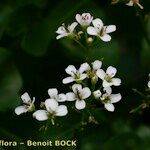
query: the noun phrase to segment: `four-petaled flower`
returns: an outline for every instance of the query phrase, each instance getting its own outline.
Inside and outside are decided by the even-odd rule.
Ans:
[[[22,100],[24,105],[16,107],[15,112],[18,116],[19,115],[23,113],[30,112],[34,111],[35,110],[34,101],[35,103],[35,99],[34,97],[32,101],[28,93],[26,91],[21,97]]]
[[[77,22],[82,26],[86,26],[86,27],[90,25],[93,19],[93,15],[92,17],[90,13],[83,13],[82,15],[78,14],[77,14],[75,18],[76,18]]]
[[[79,24],[76,22],[74,22],[70,25],[68,25],[67,29],[64,25],[60,26],[56,32],[58,34],[60,34],[55,38],[58,39],[62,38],[68,36],[69,36],[73,34],[75,27]]]
[[[138,5],[140,9],[144,9],[144,8],[139,2],[139,0],[129,0],[129,2],[125,5],[131,6]]]
[[[45,102],[45,104],[46,110],[37,110],[37,111],[33,113],[33,117],[37,119],[39,121],[44,121],[48,119],[52,119],[51,120],[54,125],[54,120],[52,120],[56,117],[54,116],[63,116],[67,115],[68,111],[66,106],[64,105],[59,105],[57,101],[53,99],[47,99]]]
[[[101,19],[98,18],[92,21],[93,26],[89,26],[87,29],[87,33],[90,35],[96,36],[100,38],[102,40],[106,42],[110,41],[111,39],[111,37],[108,33],[114,32],[116,30],[116,26],[115,25],[111,25],[105,26],[104,25]]]
[[[62,93],[60,94],[58,94],[58,90],[55,88],[50,88],[49,90],[48,88],[48,93],[51,99],[54,99],[59,102],[65,102],[66,100],[66,95]]]
[[[88,74],[84,73],[87,69],[89,66],[87,63],[83,63],[83,65],[82,63],[78,71],[73,65],[69,65],[65,70],[67,74],[71,75],[71,76],[64,79],[63,78],[63,82],[62,80],[63,84],[67,84],[68,83],[75,82],[73,81],[79,82],[83,80],[88,76],[86,75]]]
[[[121,84],[121,80],[118,78],[113,78],[117,72],[117,69],[111,66],[109,66],[106,71],[106,72],[105,74],[104,70],[101,69],[97,70],[97,72],[96,73],[99,78],[103,80],[103,87],[109,87],[113,85],[115,86],[119,86]]]
[[[75,103],[75,107],[79,110],[84,109],[86,106],[85,99],[87,99],[91,94],[91,92],[89,88],[87,87],[81,88],[83,87],[79,84],[74,84],[72,87],[73,92],[70,92],[66,94],[67,98],[67,101],[76,101]]]
[[[101,95],[101,94],[100,90],[98,90],[93,93],[95,97],[95,98],[99,99],[98,98],[100,99],[102,104],[104,104],[104,106],[108,111],[112,112],[116,109],[115,108],[113,104],[114,103],[116,103],[122,99],[120,98],[122,98],[120,93],[116,94],[112,94],[111,95],[112,91],[111,87],[106,87],[108,88],[104,88],[104,91],[107,93],[105,93]]]

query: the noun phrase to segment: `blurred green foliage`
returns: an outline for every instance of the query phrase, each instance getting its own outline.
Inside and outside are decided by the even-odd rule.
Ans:
[[[131,88],[137,88],[143,91],[147,85],[147,75],[150,71],[150,33],[150,1],[143,0],[144,11],[131,7],[127,7],[124,3],[111,5],[109,0],[84,0],[76,1],[64,0],[60,1],[48,0],[1,0],[0,3],[0,119],[0,139],[23,141],[30,139],[34,140],[77,139],[78,143],[78,148],[54,147],[52,149],[83,150],[150,150],[150,133],[149,110],[144,110],[142,114],[129,114],[129,111],[140,104],[142,99],[141,97],[132,92]],[[92,48],[89,54],[89,61],[103,58],[104,66],[114,65],[118,70],[118,74],[122,79],[122,87],[117,89],[123,96],[122,101],[116,105],[116,110],[113,114],[103,110],[96,109],[92,112],[96,117],[99,122],[99,125],[89,124],[80,128],[81,113],[72,111],[68,116],[57,121],[62,125],[54,127],[50,125],[47,131],[39,131],[39,128],[46,124],[34,120],[30,114],[19,116],[14,115],[14,108],[21,103],[20,96],[23,92],[27,91],[32,96],[36,96],[36,105],[43,101],[48,97],[47,93],[47,89],[51,87],[57,87],[62,93],[68,90],[61,82],[64,77],[66,77],[64,69],[70,64],[78,65],[84,61],[85,52],[78,46],[74,43],[64,40],[57,41],[55,32],[62,23],[71,23],[74,19],[76,13],[89,12],[95,17],[101,18],[105,24],[115,24],[118,31],[112,34],[112,41],[108,43],[99,42],[99,44]],[[30,148],[21,145],[16,148],[5,147],[0,149],[10,149],[25,150]],[[43,148],[35,147],[40,150]]]

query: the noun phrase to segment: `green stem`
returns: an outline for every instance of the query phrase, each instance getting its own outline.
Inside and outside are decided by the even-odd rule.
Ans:
[[[93,93],[95,89],[95,85],[96,85],[94,81],[91,79],[91,84],[92,82],[91,89]]]
[[[75,39],[73,40],[78,44],[85,50],[86,50],[86,48],[82,43]]]
[[[134,92],[138,94],[142,97],[147,99],[149,97],[146,96],[142,93],[136,89],[132,89]]]

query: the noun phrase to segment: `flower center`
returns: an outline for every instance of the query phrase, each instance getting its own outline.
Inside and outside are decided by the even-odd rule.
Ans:
[[[101,102],[104,104],[110,102],[110,96],[108,94],[104,94],[101,98]]]
[[[48,118],[54,119],[53,118],[55,117],[56,113],[57,112],[51,111],[49,111],[48,114]]]
[[[104,79],[108,82],[112,82],[112,77],[109,75],[107,73]]]
[[[87,21],[85,20],[89,20],[89,16],[85,15],[86,16],[82,16],[82,20]]]
[[[79,78],[80,80],[80,73],[78,72],[74,73],[73,71],[74,77],[74,78],[78,80]]]
[[[104,36],[106,30],[103,26],[99,33],[100,36]]]
[[[79,90],[77,88],[76,91],[76,97],[78,100],[82,100],[82,96]]]
[[[36,109],[35,108],[34,104],[30,103],[30,105],[26,105],[26,106],[28,110],[28,112],[32,112]]]

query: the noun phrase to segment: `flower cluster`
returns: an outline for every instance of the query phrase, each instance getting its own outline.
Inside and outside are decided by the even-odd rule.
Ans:
[[[102,68],[102,61],[96,60],[90,64],[86,62],[80,65],[79,69],[72,65],[69,65],[65,70],[69,77],[64,78],[62,81],[63,84],[69,84],[74,83],[71,85],[71,89],[67,94],[61,93],[60,95],[56,88],[52,88],[48,89],[49,98],[46,99],[45,102],[41,102],[40,109],[36,109],[34,104],[35,100],[33,97],[33,102],[27,92],[21,96],[24,105],[20,106],[15,109],[15,113],[18,115],[29,112],[33,112],[33,117],[40,121],[51,120],[52,124],[54,124],[55,117],[60,117],[68,115],[68,109],[66,105],[74,101],[73,107],[81,112],[85,108],[89,110],[94,107],[91,104],[95,103],[94,108],[98,102],[102,106],[104,105],[105,109],[111,112],[113,112],[115,108],[113,104],[121,100],[121,93],[116,94],[112,94],[112,86],[118,86],[121,84],[121,80],[119,78],[115,78],[117,71],[116,67],[109,66],[105,72]],[[101,19],[98,18],[94,19],[92,15],[88,13],[81,14],[77,14],[75,17],[76,21],[66,27],[63,23],[56,32],[58,34],[56,40],[64,37],[69,37],[82,45],[80,41],[83,35],[87,44],[92,43],[97,37],[103,41],[107,42],[111,40],[109,33],[113,32],[117,29],[115,25],[111,25],[105,26]],[[94,117],[90,115],[89,118],[89,122],[94,121],[95,123]]]
[[[102,104],[104,104],[106,109],[109,111],[114,111],[114,106],[111,104],[117,102],[121,99],[121,94],[111,94],[112,92],[111,86],[118,86],[121,84],[121,80],[118,78],[114,78],[115,75],[117,71],[117,69],[111,66],[108,67],[106,71],[106,73],[102,68],[101,70],[102,62],[98,60],[97,60],[93,62],[92,61],[91,66],[87,63],[83,63],[78,70],[72,65],[70,65],[66,68],[65,72],[71,76],[64,79],[63,78],[63,83],[65,84],[73,82],[75,82],[79,84],[74,84],[72,87],[74,93],[68,93],[67,95],[67,99],[68,101],[72,101],[76,100],[76,101],[75,105],[77,109],[84,109],[86,105],[85,101],[84,99],[88,98],[91,94],[92,90],[96,90],[95,89],[91,89],[91,90],[87,87],[86,87],[82,89],[82,88],[81,84],[85,85],[86,84],[82,81],[86,79],[86,78],[89,79],[90,78],[91,79],[91,83],[95,85],[96,84],[98,83],[98,79],[101,79],[102,82],[101,82],[103,89],[104,92],[105,90],[105,94],[101,94],[101,93],[100,89],[97,90],[93,92],[93,94],[95,97],[95,98],[100,100]]]
[[[114,103],[118,102],[121,98],[121,94],[120,93],[116,94],[112,94],[112,86],[118,86],[121,84],[121,80],[118,78],[114,77],[117,71],[115,67],[109,66],[106,71],[106,73],[102,68],[101,70],[102,62],[98,60],[96,60],[89,65],[87,62],[80,65],[80,68],[77,70],[73,65],[69,65],[65,70],[68,75],[70,75],[71,76],[64,78],[62,82],[65,84],[75,82],[72,86],[72,91],[68,92],[69,93],[63,94],[64,93],[59,94],[57,89],[56,88],[52,88],[48,89],[48,92],[49,98],[45,100],[46,101],[42,103],[41,109],[37,110],[35,110],[35,104],[34,106],[35,98],[33,98],[33,102],[28,94],[29,93],[24,93],[21,97],[22,100],[24,104],[23,106],[20,106],[15,109],[15,113],[18,115],[28,112],[34,112],[33,117],[40,121],[44,121],[51,118],[52,124],[54,124],[54,120],[56,116],[62,117],[60,116],[65,116],[69,113],[68,112],[67,106],[61,104],[61,105],[58,103],[70,102],[75,101],[75,109],[80,110],[84,109],[89,101],[93,100],[93,98],[102,104],[104,104],[104,107],[109,111],[113,112],[115,108],[114,107],[113,103]],[[91,83],[90,83],[86,81],[90,79]],[[97,85],[97,89],[94,87]]]
[[[111,25],[105,26],[101,19],[98,18],[94,19],[93,20],[93,16],[89,13],[83,13],[82,15],[78,14],[75,16],[76,22],[74,22],[66,27],[65,24],[62,24],[62,26],[60,26],[56,32],[58,34],[56,38],[57,39],[59,39],[65,37],[69,37],[75,40],[79,40],[80,39],[82,34],[85,34],[86,40],[88,42],[92,42],[94,38],[88,36],[95,36],[102,40],[103,41],[107,42],[111,40],[111,36],[108,34],[115,31],[116,30],[116,26],[115,25]],[[81,27],[77,28],[78,24]]]

